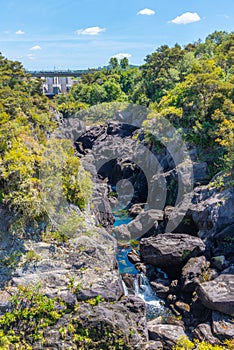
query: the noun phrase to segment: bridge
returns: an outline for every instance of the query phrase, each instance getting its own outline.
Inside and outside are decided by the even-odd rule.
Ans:
[[[69,70],[63,71],[65,70],[44,71],[28,71],[28,73],[34,77],[38,78],[55,77],[80,77],[84,74],[86,73],[90,73],[94,72],[94,69],[90,69],[86,70]]]
[[[62,71],[64,70],[44,71],[28,71],[29,74],[34,78],[42,78],[46,79],[42,82],[42,85],[43,93],[47,96],[51,98],[56,95],[69,92],[71,88],[74,84],[78,82],[78,79],[74,79],[76,78],[80,78],[83,74],[87,73],[91,73],[95,71],[90,69],[89,69],[87,70],[70,70]]]

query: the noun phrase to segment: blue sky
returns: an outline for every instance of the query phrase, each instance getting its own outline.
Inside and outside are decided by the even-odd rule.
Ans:
[[[216,30],[225,30],[229,32],[234,31],[234,0],[35,0],[0,0],[0,52],[9,59],[18,60],[22,62],[25,68],[33,70],[48,69],[79,69],[96,67],[108,64],[110,57],[127,55],[132,64],[142,64],[146,55],[152,53],[159,45],[167,44],[171,46],[177,43],[184,45],[189,42],[194,42],[200,38],[203,40],[207,35]]]

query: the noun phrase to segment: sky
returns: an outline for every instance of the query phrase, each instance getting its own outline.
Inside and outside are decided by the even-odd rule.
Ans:
[[[128,57],[131,64],[139,65],[144,63],[144,58],[153,52],[160,46],[165,44],[172,46],[177,43],[183,46],[190,42],[194,42],[200,39],[204,40],[206,36],[216,30],[224,30],[231,33],[234,29],[234,0],[35,0],[0,0],[0,52],[9,59],[21,61],[26,69],[30,70],[79,69],[93,68],[107,65],[111,57]]]

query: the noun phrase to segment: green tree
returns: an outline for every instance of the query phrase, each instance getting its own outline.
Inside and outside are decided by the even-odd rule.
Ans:
[[[123,57],[120,61],[120,67],[123,69],[127,69],[129,66],[129,61],[127,57]]]

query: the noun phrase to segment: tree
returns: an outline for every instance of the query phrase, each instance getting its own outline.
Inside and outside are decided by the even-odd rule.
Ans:
[[[121,59],[120,62],[120,67],[125,70],[126,69],[129,67],[129,61],[127,57],[125,57]]]
[[[116,57],[112,57],[111,59],[110,57],[109,65],[111,70],[114,71],[118,70],[119,69],[119,65],[118,60]]]

